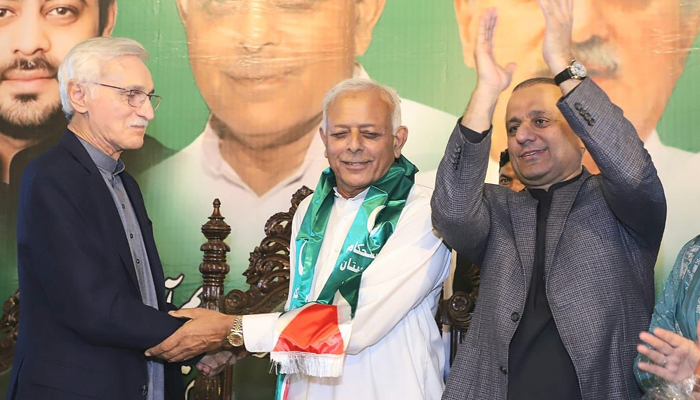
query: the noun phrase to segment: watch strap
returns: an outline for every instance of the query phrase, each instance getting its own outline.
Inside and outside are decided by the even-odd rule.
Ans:
[[[554,80],[557,85],[559,85],[564,82],[570,79],[574,79],[574,76],[569,65],[566,68],[554,77]]]
[[[228,342],[233,346],[239,346],[243,344],[241,343],[236,343],[235,339],[239,338],[242,343],[243,334],[243,329],[242,316],[238,315],[234,317],[234,322],[227,337]]]

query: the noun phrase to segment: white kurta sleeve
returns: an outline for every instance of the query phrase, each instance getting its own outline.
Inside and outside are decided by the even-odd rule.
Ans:
[[[243,321],[244,343],[247,351],[252,352],[270,352],[274,347],[274,329],[280,313],[267,313],[265,314],[255,314],[243,316]]]

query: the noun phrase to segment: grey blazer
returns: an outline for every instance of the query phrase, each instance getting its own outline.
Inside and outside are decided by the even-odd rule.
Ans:
[[[632,125],[594,82],[588,78],[557,104],[574,131],[579,135],[601,170],[601,175],[592,175],[584,169],[581,179],[555,191],[547,224],[545,251],[546,292],[556,325],[576,370],[583,399],[640,399],[640,394],[632,371],[639,331],[647,329],[654,302],[654,266],[665,225],[666,205],[663,189],[652,161]],[[481,267],[481,285],[474,318],[464,344],[460,346],[442,399],[506,399],[507,391],[509,345],[523,311],[534,262],[536,231],[536,201],[527,192],[515,193],[504,187],[484,184],[490,145],[490,132],[481,143],[469,143],[456,126],[438,170],[436,186],[432,200],[433,224],[449,245]]]

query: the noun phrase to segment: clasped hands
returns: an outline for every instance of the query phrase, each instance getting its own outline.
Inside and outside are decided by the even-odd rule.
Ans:
[[[155,357],[170,362],[186,361],[200,354],[207,353],[197,364],[197,368],[206,376],[212,376],[221,372],[226,365],[231,365],[247,354],[244,347],[231,348],[226,338],[234,322],[235,316],[223,314],[215,311],[201,308],[194,308],[168,312],[173,317],[189,319],[184,325],[169,337],[156,346],[146,350],[145,355],[149,357]]]

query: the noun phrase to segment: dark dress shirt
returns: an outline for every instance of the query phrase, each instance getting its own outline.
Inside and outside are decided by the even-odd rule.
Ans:
[[[545,259],[546,225],[555,191],[579,179],[581,174],[573,178],[553,185],[548,190],[538,189],[528,189],[528,193],[538,201],[537,211],[536,244],[533,271],[523,314],[509,347],[509,360],[508,399],[557,399],[576,400],[581,398],[577,375],[570,357],[562,342],[551,312],[546,292]]]

